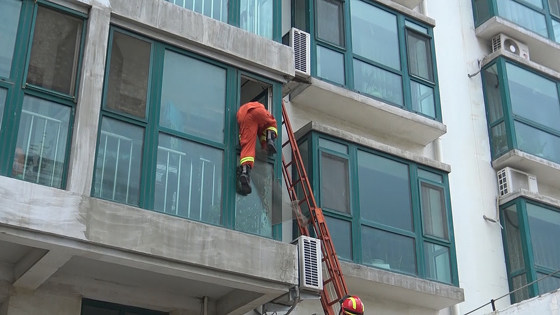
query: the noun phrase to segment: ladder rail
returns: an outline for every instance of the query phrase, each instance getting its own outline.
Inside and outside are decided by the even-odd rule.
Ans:
[[[343,276],[338,258],[321,208],[318,207],[305,169],[303,165],[303,161],[285,107],[284,102],[282,102],[282,124],[288,138],[281,146],[282,150],[289,144],[291,148],[292,157],[290,162],[286,163],[283,151],[282,154],[282,169],[284,180],[286,184],[289,196],[292,203],[293,210],[297,212],[297,218],[298,228],[301,235],[310,236],[308,225],[312,226],[317,238],[321,240],[322,252],[322,260],[329,278],[324,280],[321,295],[321,304],[326,315],[335,315],[334,305],[348,293],[347,285]],[[310,218],[306,221],[300,219],[304,216],[300,206],[305,203],[309,211]],[[303,199],[298,198],[296,187],[298,184],[301,189]],[[298,177],[294,182],[289,171],[291,167]],[[327,285],[332,286],[333,292],[329,293]]]

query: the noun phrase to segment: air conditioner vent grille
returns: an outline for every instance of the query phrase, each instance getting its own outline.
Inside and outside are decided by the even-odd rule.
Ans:
[[[321,240],[307,236],[301,236],[293,242],[298,246],[298,256],[299,278],[300,290],[304,290],[318,292],[323,290],[323,276],[322,255]]]
[[[530,191],[538,194],[538,187],[537,180],[535,176],[509,167],[505,167],[497,172],[498,188],[499,192],[499,196],[504,196],[508,194],[521,191],[522,189]]]
[[[292,28],[290,32],[290,44],[294,51],[294,62],[295,70],[301,74],[308,76],[310,75],[310,34],[301,30],[294,28]]]
[[[305,286],[319,286],[319,277],[317,261],[317,245],[315,240],[303,240],[304,248],[304,252],[305,258],[304,256],[305,272]]]

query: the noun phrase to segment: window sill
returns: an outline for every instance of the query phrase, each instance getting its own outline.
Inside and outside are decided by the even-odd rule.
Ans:
[[[429,25],[433,27],[433,26],[437,25],[436,24],[435,20],[425,15],[413,10],[415,8],[420,5],[423,0],[372,0],[375,2],[382,4],[386,6],[402,13]]]
[[[293,90],[289,98],[295,106],[307,107],[344,120],[363,128],[388,136],[423,145],[427,145],[446,133],[447,127],[442,123],[360,94],[315,78],[310,78],[310,84],[302,83],[302,88]]]
[[[556,163],[522,151],[515,149],[508,152],[494,160],[493,159],[492,166],[496,171],[508,166],[536,176],[538,185],[543,184],[560,190],[560,183],[557,178],[560,178],[560,164]]]
[[[412,10],[422,3],[423,0],[394,0],[392,1],[406,7],[407,8]]]
[[[432,309],[437,311],[446,308],[464,301],[464,290],[461,288],[432,281],[417,278],[388,271],[347,262],[341,261],[340,264],[347,284],[353,294],[371,296],[378,298],[386,299],[410,305]]]
[[[560,44],[539,35],[503,18],[498,16],[494,16],[476,28],[476,36],[485,40],[490,47],[492,37],[501,33],[505,34],[528,45],[529,49],[530,58],[532,61],[554,70],[560,73]]]

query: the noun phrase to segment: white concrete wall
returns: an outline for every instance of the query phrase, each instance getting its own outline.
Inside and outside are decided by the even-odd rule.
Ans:
[[[532,299],[520,302],[505,309],[490,313],[487,315],[537,315],[556,315],[560,314],[560,289],[552,292],[536,297]]]
[[[497,187],[495,173],[491,166],[491,159],[483,93],[480,74],[470,79],[467,75],[478,70],[477,60],[490,51],[487,43],[479,41],[475,35],[471,0],[444,1],[440,0],[427,0],[429,17],[436,19],[436,26],[434,30],[443,121],[448,127],[448,133],[442,137],[443,152],[443,162],[451,165],[450,186],[460,285],[465,291],[465,302],[459,305],[460,313],[463,314],[509,291],[500,229],[498,225],[484,221],[483,216],[495,217]],[[496,304],[502,308],[509,304],[509,300],[503,299]]]
[[[33,315],[38,314],[75,315],[79,315],[81,312],[81,296],[61,295],[52,291],[48,292],[34,291],[19,291],[10,296],[9,300],[3,304],[0,310],[0,315]]]

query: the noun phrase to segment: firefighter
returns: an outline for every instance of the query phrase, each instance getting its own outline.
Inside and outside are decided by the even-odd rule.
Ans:
[[[365,308],[364,305],[358,296],[353,296],[347,295],[340,301],[341,307],[341,309],[339,315],[364,315]]]
[[[277,153],[274,139],[277,137],[277,123],[275,119],[266,109],[263,104],[256,102],[249,102],[240,106],[236,116],[239,127],[239,135],[241,147],[240,161],[240,165],[237,170],[238,178],[238,192],[243,195],[247,195],[251,193],[250,178],[250,171],[253,167],[255,156],[255,140],[258,136],[262,149],[267,151],[269,155]]]

